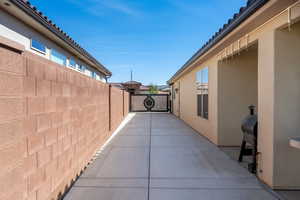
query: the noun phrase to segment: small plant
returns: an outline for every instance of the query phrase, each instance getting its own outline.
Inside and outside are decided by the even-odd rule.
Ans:
[[[150,84],[149,89],[149,93],[152,94],[158,94],[159,91],[157,86],[153,84]]]

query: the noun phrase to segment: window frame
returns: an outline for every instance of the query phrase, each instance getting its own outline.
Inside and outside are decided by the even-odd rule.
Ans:
[[[69,58],[68,68],[69,67],[73,69],[76,69],[77,65],[77,63],[73,58]],[[74,65],[71,64],[73,60],[74,64]]]
[[[81,73],[85,73],[86,67],[83,65],[77,65],[79,66],[79,70]]]
[[[53,48],[52,47],[50,54],[50,60],[56,63],[63,66],[67,66],[67,58],[68,60],[67,56],[66,56],[62,53]],[[64,57],[65,59],[63,64],[57,62],[53,60],[52,60],[53,54],[53,52],[55,52],[60,55]]]
[[[196,72],[196,81],[197,99],[197,116],[201,117],[202,119],[209,120],[209,67],[205,67],[200,70]],[[200,73],[200,77],[199,75]]]
[[[92,77],[93,79],[97,79],[97,75],[96,71],[92,71]]]
[[[93,72],[91,69],[87,68],[85,68],[85,70],[84,74],[87,76],[92,78]]]
[[[30,47],[31,49],[44,55],[46,55],[47,48],[45,44],[44,44],[38,40],[33,38],[31,38],[30,41]],[[46,51],[43,51],[33,46],[33,41],[39,43],[39,44],[44,46],[45,50]]]

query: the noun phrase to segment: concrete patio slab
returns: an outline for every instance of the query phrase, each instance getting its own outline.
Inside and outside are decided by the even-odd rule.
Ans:
[[[67,200],[103,200],[147,200],[147,188],[143,189],[135,188],[116,188],[112,187],[110,188],[92,187],[88,186],[86,187],[74,187],[64,199]]]
[[[213,189],[209,189],[205,188],[203,189],[199,189],[195,190],[191,189],[152,189],[150,192],[150,200],[274,200],[274,198],[270,194],[265,191],[261,189],[219,189],[221,188]]]
[[[151,177],[159,177],[168,178],[166,177],[175,178],[190,178],[211,177],[217,177],[217,174],[212,165],[204,159],[196,155],[191,151],[187,148],[167,148],[164,147],[160,148],[153,148],[151,152]]]
[[[174,136],[195,136],[195,133],[189,129],[178,129],[174,130],[165,128],[152,128],[151,133],[152,136],[162,136],[166,135],[169,136],[167,135]]]
[[[136,148],[134,147],[124,148],[114,147],[108,156],[104,161],[104,163],[95,176],[100,177],[127,178],[147,178],[148,176],[148,148]]]
[[[126,126],[122,128],[105,148],[99,153],[98,157],[87,169],[75,184],[65,198],[68,200],[98,200],[102,199],[107,200],[226,200],[273,200],[278,199],[262,187],[258,180],[245,169],[210,142],[175,117],[169,114],[157,113],[139,113],[137,114],[130,114],[131,119]]]
[[[195,135],[185,135],[181,136],[177,135],[170,135],[156,136],[156,135],[151,137],[152,139],[152,146],[155,147],[153,148],[162,146],[167,147],[197,147],[202,148],[201,147],[205,148],[209,146],[209,147],[213,147],[213,144],[207,142],[202,140],[199,140],[199,136]]]
[[[212,178],[213,177],[206,178],[202,177],[204,178],[151,178],[151,188],[154,189],[201,189],[205,188],[210,189],[219,189],[217,188],[223,189],[227,188],[228,189],[261,189],[261,186],[257,183],[259,183],[258,180],[251,178]]]
[[[128,136],[132,135],[134,136],[137,135],[135,136],[148,135],[149,137],[150,133],[150,128],[133,128],[125,127],[117,134],[121,136],[125,135],[123,136],[130,135]]]
[[[97,178],[85,177],[87,178],[82,178],[77,181],[74,185],[74,187],[89,187],[108,188],[112,188],[110,187],[119,188],[142,188],[147,189],[148,185],[148,178]]]
[[[137,135],[124,135],[120,136],[117,136],[114,141],[113,146],[118,147],[149,147],[150,142],[150,138],[149,136]]]

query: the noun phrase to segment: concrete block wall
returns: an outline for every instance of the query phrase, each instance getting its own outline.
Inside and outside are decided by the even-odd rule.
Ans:
[[[96,150],[106,141],[128,113],[128,102],[123,103],[124,95],[128,99],[128,94],[115,88],[111,88],[111,106],[109,102],[109,85],[100,82],[67,68],[63,67],[43,58],[28,52],[19,52],[12,48],[0,45],[0,165],[0,200],[39,200],[56,199],[63,194],[89,162]],[[109,123],[112,125],[110,130]]]
[[[112,131],[116,129],[121,122],[123,118],[123,91],[118,89],[119,88],[111,87],[111,123],[111,129]]]
[[[124,113],[125,117],[130,111],[129,110],[129,93],[125,92],[124,93]]]

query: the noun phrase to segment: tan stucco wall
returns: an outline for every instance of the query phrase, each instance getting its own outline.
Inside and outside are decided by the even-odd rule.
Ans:
[[[289,146],[289,138],[299,136],[300,120],[300,95],[298,86],[300,83],[300,62],[299,58],[300,46],[300,23],[292,26],[290,33],[287,29],[281,30],[268,31],[261,35],[259,42],[259,135],[258,141],[259,161],[259,176],[262,180],[275,189],[300,189],[300,176],[299,178],[300,162],[299,157],[300,151]]]
[[[287,29],[275,31],[275,60],[274,71],[275,71],[274,116],[274,187],[279,188],[284,187],[284,188],[292,186],[291,188],[300,188],[300,178],[299,174],[300,168],[300,150],[293,148],[289,146],[289,137],[300,137],[300,88],[299,90],[300,82],[300,22],[296,25],[292,26],[291,31]]]
[[[258,116],[258,153],[259,151],[258,160],[258,177],[266,183],[271,186],[273,185],[273,145],[274,117],[273,113],[274,101],[274,77],[271,75],[274,74],[274,67],[273,69],[274,61],[274,31],[269,31],[262,34],[259,40],[258,59],[258,105],[259,109]]]
[[[185,75],[180,81],[180,105],[177,104],[179,100],[175,101],[175,105],[174,106],[175,110],[177,109],[176,115],[186,122],[193,128],[208,138],[217,145],[217,106],[216,108],[217,102],[217,59],[213,59],[208,62],[196,68],[190,73]],[[209,119],[207,120],[197,116],[197,101],[196,78],[196,73],[201,69],[205,67],[209,67]],[[179,85],[179,82],[175,83]],[[179,105],[180,107],[178,110]],[[180,114],[177,113],[180,112]]]
[[[218,107],[219,137],[218,144],[222,146],[240,146],[242,139],[241,124],[242,119],[249,114],[248,106],[251,104],[257,106],[257,45],[256,45],[240,53],[240,55],[236,55],[231,58],[229,58],[225,61],[219,62],[218,67]]]
[[[258,141],[258,177],[264,182],[273,188],[290,189],[300,189],[300,178],[299,174],[300,166],[299,156],[300,154],[299,150],[290,148],[288,144],[288,137],[299,136],[300,116],[299,111],[300,103],[300,95],[298,87],[300,84],[299,70],[300,62],[299,25],[292,25],[292,32],[284,31],[275,31],[287,27],[288,17],[288,12],[286,11],[280,14],[256,29],[251,31],[247,37],[243,36],[240,39],[241,49],[246,49],[251,44],[258,43],[257,78],[257,82],[252,81],[253,91],[248,95],[253,94],[257,101],[258,109],[259,132]],[[222,139],[224,132],[224,127],[237,132],[237,118],[234,123],[224,121],[218,122],[218,119],[223,119],[227,114],[220,111],[225,108],[220,106],[221,93],[229,93],[228,88],[222,89],[217,87],[223,86],[218,78],[218,74],[222,74],[221,64],[218,69],[218,61],[222,58],[223,54],[217,54],[205,60],[197,60],[199,64],[188,70],[174,80],[174,86],[180,82],[180,110],[180,118],[209,139],[216,144],[221,145],[233,145],[226,137]],[[204,120],[197,117],[196,108],[195,74],[200,68],[209,66],[209,120]],[[300,17],[300,4],[291,9],[291,19],[294,24]],[[228,57],[232,56],[231,53],[232,46],[228,46],[224,51]],[[233,43],[235,55],[239,51],[238,47],[238,39]],[[247,113],[247,105],[253,101],[245,103],[241,112]],[[236,138],[232,137],[237,145],[240,139],[240,135],[236,133]],[[174,101],[174,108],[179,107],[179,101]],[[255,84],[257,84],[257,97],[254,93]],[[241,77],[233,76],[231,78],[239,79]],[[255,61],[251,59],[249,61]]]
[[[180,103],[180,81],[177,82],[173,85],[174,89],[174,94],[171,95],[174,95],[174,98],[172,99],[173,103],[173,114],[177,116],[178,117],[180,117],[180,105],[179,107]],[[177,89],[177,93],[176,91]]]

